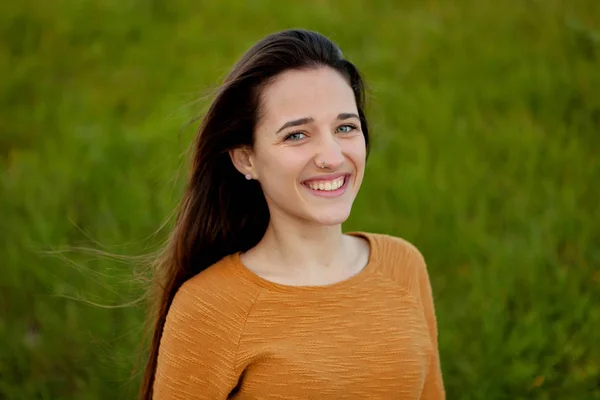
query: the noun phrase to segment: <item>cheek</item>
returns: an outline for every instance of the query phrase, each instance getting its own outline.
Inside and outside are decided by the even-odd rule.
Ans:
[[[349,142],[347,147],[345,151],[348,156],[357,169],[359,174],[362,174],[366,161],[366,145],[364,137],[357,137],[356,139]]]
[[[308,152],[299,147],[290,147],[288,148],[281,148],[266,154],[262,154],[257,163],[261,179],[267,185],[276,181],[280,184],[283,179],[290,181],[290,178],[294,179],[301,174],[310,158]]]

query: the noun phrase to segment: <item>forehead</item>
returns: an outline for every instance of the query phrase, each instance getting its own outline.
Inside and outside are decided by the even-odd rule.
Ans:
[[[350,112],[358,113],[353,91],[344,77],[336,71],[328,67],[321,67],[307,70],[292,70],[286,71],[277,76],[262,92],[261,99],[262,122],[266,124],[275,124],[295,118],[311,117],[316,120],[336,117],[339,113]]]

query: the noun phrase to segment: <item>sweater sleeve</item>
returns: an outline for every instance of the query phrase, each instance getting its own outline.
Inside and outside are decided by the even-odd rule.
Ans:
[[[433,299],[432,291],[425,261],[422,255],[418,250],[414,249],[415,251],[414,261],[416,264],[416,269],[418,274],[419,290],[424,313],[433,347],[433,351],[431,361],[422,392],[421,399],[426,400],[441,400],[445,399],[445,392],[442,375],[439,355],[437,323]]]
[[[205,290],[189,287],[184,284],[175,297],[169,310],[160,343],[153,392],[154,400],[226,399],[238,382],[234,372],[234,366],[239,336],[238,323],[243,321],[243,317],[214,301],[214,297],[209,288]]]

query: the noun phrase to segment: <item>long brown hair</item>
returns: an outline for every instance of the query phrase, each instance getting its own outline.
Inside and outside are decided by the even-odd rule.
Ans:
[[[269,210],[259,183],[255,180],[247,181],[233,166],[229,154],[229,150],[243,146],[253,146],[254,130],[259,116],[260,94],[265,85],[283,71],[327,66],[336,70],[344,76],[353,90],[368,150],[368,129],[364,111],[365,96],[364,83],[356,67],[344,58],[339,48],[327,38],[317,33],[304,30],[287,30],[269,35],[249,49],[235,65],[225,80],[203,119],[195,140],[193,158],[187,187],[178,208],[174,229],[156,265],[156,304],[151,313],[153,328],[149,353],[139,395],[139,399],[152,399],[159,346],[167,314],[176,293],[183,283],[229,254],[250,249],[261,240],[269,222]]]

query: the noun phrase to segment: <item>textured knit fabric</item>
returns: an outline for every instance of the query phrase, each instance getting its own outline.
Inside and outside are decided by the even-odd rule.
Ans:
[[[371,249],[369,261],[360,272],[343,281],[323,286],[289,286],[268,281],[253,273],[241,263],[239,253],[228,256],[186,282],[177,293],[168,314],[159,350],[154,389],[154,400],[197,399],[445,399],[438,351],[437,330],[431,288],[424,260],[420,252],[405,240],[382,234],[352,233],[368,239]]]

